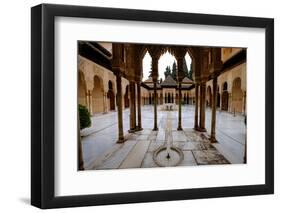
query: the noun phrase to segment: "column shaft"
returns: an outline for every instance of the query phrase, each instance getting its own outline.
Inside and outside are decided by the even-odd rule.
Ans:
[[[206,83],[204,82],[203,81],[200,85],[200,115],[199,130],[202,131],[206,131],[205,126],[205,110],[206,88]]]
[[[122,93],[122,82],[121,75],[122,74],[118,73],[116,75],[117,94],[117,100],[118,122],[118,139],[117,143],[123,143],[124,141],[123,124],[123,109],[122,104],[123,106]]]
[[[142,126],[141,113],[141,89],[140,82],[138,82],[137,85],[137,103],[138,119],[138,124],[137,128],[138,130],[142,130]]]
[[[214,77],[213,82],[213,89],[212,104],[213,102],[212,106],[212,110],[211,127],[211,137],[210,139],[212,143],[217,142],[216,137],[216,110],[217,94],[217,77]]]
[[[158,130],[157,123],[157,84],[155,80],[153,84],[154,84],[154,126],[153,130],[156,131]]]
[[[181,105],[182,95],[181,90],[182,84],[180,80],[178,83],[179,88],[178,89],[179,93],[179,97],[178,104],[179,105],[178,108],[179,106],[178,111],[178,126],[177,130],[182,130],[182,118]]]
[[[88,90],[88,97],[87,95],[88,99],[88,108],[91,116],[92,114],[93,116],[92,102],[92,91],[90,90]]]
[[[197,130],[198,130],[198,114],[199,100],[198,93],[199,87],[198,83],[196,83],[195,88],[195,112],[194,125],[194,129]]]
[[[107,113],[107,94],[108,93],[104,92],[103,97],[103,113]]]
[[[130,81],[129,85],[130,91],[130,128],[129,132],[134,132],[136,129],[136,113],[135,96],[135,82],[131,81]]]

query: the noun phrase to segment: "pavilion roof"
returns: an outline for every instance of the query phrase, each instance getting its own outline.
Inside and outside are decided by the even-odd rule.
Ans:
[[[175,87],[173,86],[177,86],[177,82],[173,79],[171,75],[169,75],[164,79],[166,80],[162,81],[161,86],[166,86],[164,87],[170,86]]]
[[[193,84],[193,81],[187,77],[185,77],[182,82],[184,84]]]

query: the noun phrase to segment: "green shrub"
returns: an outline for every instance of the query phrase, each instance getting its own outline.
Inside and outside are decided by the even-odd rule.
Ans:
[[[90,127],[91,125],[91,120],[90,116],[91,117],[89,112],[87,108],[84,106],[79,104],[79,111],[80,125],[80,129],[85,129],[83,128]]]

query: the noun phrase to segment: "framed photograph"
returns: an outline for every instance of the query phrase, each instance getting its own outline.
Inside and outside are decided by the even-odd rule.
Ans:
[[[130,203],[269,194],[274,193],[274,20],[269,18],[246,17],[155,11],[120,9],[93,7],[43,4],[31,8],[31,48],[32,52],[31,81],[32,108],[31,173],[31,204],[40,208],[51,208]]]

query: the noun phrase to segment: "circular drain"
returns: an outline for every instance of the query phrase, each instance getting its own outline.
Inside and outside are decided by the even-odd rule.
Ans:
[[[167,150],[167,146],[164,145],[160,147],[153,153],[153,159],[156,164],[161,167],[170,167],[179,165],[183,159],[183,153],[179,148],[172,146],[171,146],[168,154]]]

